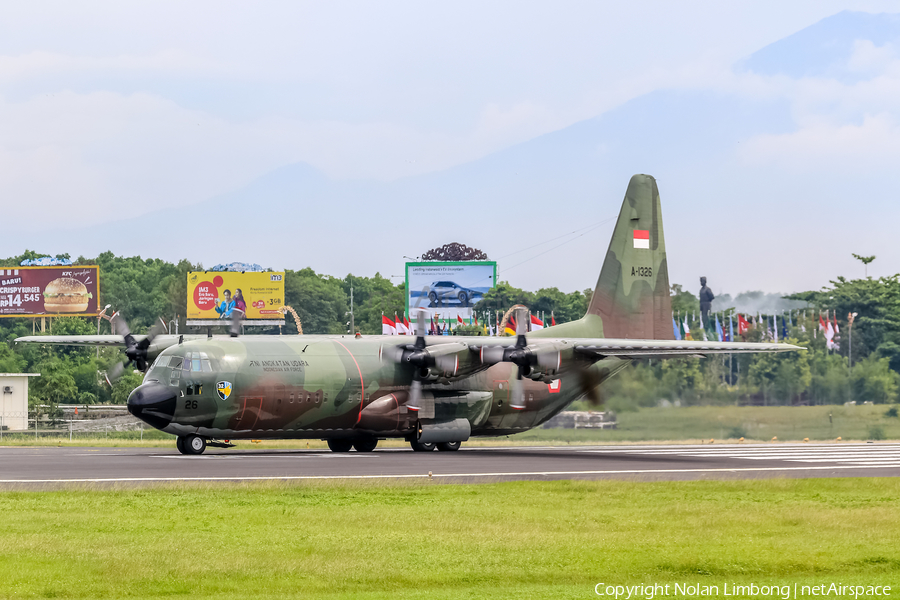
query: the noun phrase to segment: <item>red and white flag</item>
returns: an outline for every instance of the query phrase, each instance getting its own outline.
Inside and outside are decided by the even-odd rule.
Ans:
[[[531,330],[534,331],[542,329],[544,325],[543,321],[536,316],[532,314],[531,317]]]
[[[745,335],[749,330],[750,326],[749,322],[745,319],[743,315],[738,314],[738,331],[739,335]]]
[[[634,248],[646,249],[650,249],[649,230],[633,230],[633,236]]]
[[[396,335],[397,334],[395,323],[388,316],[382,315],[382,335]]]
[[[556,326],[556,324],[557,324],[555,320],[554,314],[555,313],[551,312],[551,326]]]
[[[465,324],[461,316],[461,315],[458,314],[457,317],[457,324],[459,325],[463,325]]]
[[[407,317],[404,312],[403,323],[404,321],[404,326],[408,335],[412,335],[414,333],[409,321]]]
[[[396,333],[399,335],[409,335],[410,331],[403,321],[405,320],[400,318],[395,316],[395,323]]]

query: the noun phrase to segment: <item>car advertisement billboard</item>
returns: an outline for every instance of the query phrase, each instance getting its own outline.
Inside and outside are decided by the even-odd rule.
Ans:
[[[244,310],[244,319],[283,319],[284,315],[280,311],[284,304],[284,272],[188,272],[187,277],[187,319],[206,319],[231,318],[234,308]]]
[[[94,316],[98,314],[99,266],[52,266],[50,267],[0,267],[0,317],[57,316]]]
[[[445,322],[449,319],[455,323],[458,315],[467,322],[474,312],[474,307],[490,289],[495,286],[497,274],[496,261],[472,261],[470,262],[418,262],[406,263],[407,313],[411,318],[418,309],[427,309],[430,317]]]

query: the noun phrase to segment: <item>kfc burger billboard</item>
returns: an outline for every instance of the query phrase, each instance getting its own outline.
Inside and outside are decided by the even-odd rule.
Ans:
[[[98,312],[98,280],[99,266],[55,266],[53,267],[26,267],[0,268],[0,317],[18,317],[56,315],[71,316],[96,316]]]

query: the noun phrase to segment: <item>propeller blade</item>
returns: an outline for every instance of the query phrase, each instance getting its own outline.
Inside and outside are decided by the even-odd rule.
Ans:
[[[107,379],[110,384],[111,385],[117,381],[125,372],[125,365],[129,363],[121,362],[115,364],[112,368],[108,370],[107,375]]]
[[[520,339],[528,332],[528,324],[530,323],[529,312],[526,308],[520,308],[516,310],[516,334]]]
[[[238,337],[240,333],[241,329],[241,322],[245,313],[239,309],[236,308],[232,310],[230,329],[230,337]]]
[[[116,333],[127,339],[131,334],[130,329],[127,323],[120,313],[116,311],[110,319],[111,323],[115,326]]]
[[[590,368],[580,370],[579,382],[582,394],[584,394],[589,403],[595,406],[603,405],[603,399],[600,393],[600,388],[601,378],[599,373],[595,370]]]
[[[149,348],[154,338],[163,333],[166,329],[166,325],[159,320],[152,325],[145,338],[138,343],[137,347],[144,351]]]
[[[418,411],[421,409],[422,383],[417,379],[414,378],[410,386],[409,394],[409,398],[406,405],[409,410]]]
[[[522,379],[522,368],[518,366],[516,379],[510,379],[510,407],[516,410],[522,410],[526,408],[525,402],[524,387]]]
[[[424,337],[428,332],[428,328],[426,324],[427,317],[428,315],[428,311],[424,309],[418,309],[416,312],[416,317],[415,332],[416,336],[420,337]]]

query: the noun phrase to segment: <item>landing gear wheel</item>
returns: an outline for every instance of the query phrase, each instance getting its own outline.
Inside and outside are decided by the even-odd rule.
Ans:
[[[330,439],[326,441],[329,448],[332,452],[349,452],[353,446],[353,442],[351,440],[341,439]]]
[[[357,440],[353,442],[353,448],[358,452],[372,452],[376,447],[378,443],[378,439],[365,439],[363,440]]]
[[[189,453],[187,449],[184,444],[184,437],[180,436],[176,438],[176,447],[178,451],[182,454],[187,454]]]
[[[438,451],[447,452],[453,452],[458,451],[462,443],[458,441],[456,442],[449,442],[437,443],[436,446]]]
[[[195,435],[189,435],[182,439],[182,447],[186,450],[185,454],[196,455],[201,455],[205,450],[207,445],[205,438]]]
[[[435,448],[435,443],[422,443],[418,441],[409,441],[410,445],[413,451],[420,452],[432,452]]]

